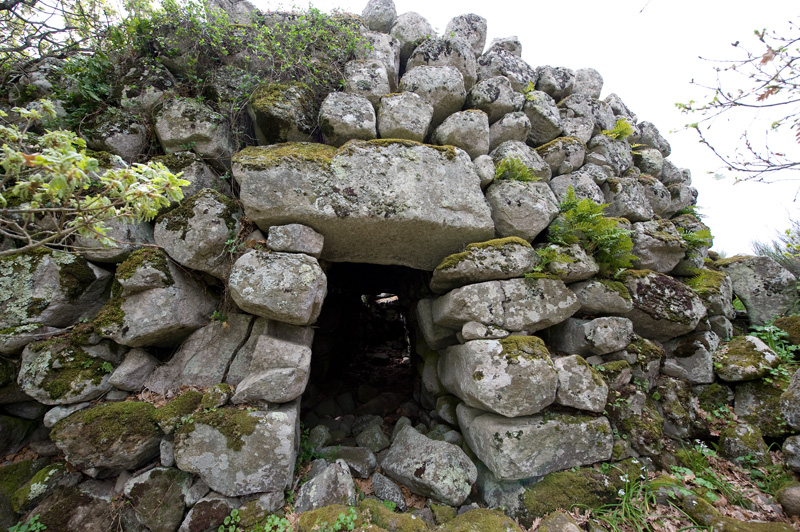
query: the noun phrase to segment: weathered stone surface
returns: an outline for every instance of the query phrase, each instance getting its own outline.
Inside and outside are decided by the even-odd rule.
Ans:
[[[465,90],[469,91],[475,83],[477,75],[476,70],[477,66],[474,53],[469,42],[458,36],[449,36],[444,38],[429,38],[416,47],[409,57],[406,66],[407,72],[418,66],[442,66],[456,68],[462,75]]]
[[[537,68],[537,78],[535,86],[536,90],[542,91],[546,93],[556,100],[560,101],[571,94],[575,78],[575,72],[570,69],[562,67],[541,66]]]
[[[554,176],[570,173],[579,168],[583,165],[586,149],[584,142],[579,139],[572,137],[560,137],[535,149],[539,154],[550,167]]]
[[[17,417],[4,415],[0,415],[0,452],[4,456],[18,452],[25,444],[29,437],[37,427],[35,421],[21,419]]]
[[[506,279],[521,277],[526,273],[532,271],[538,260],[529,243],[518,238],[511,237],[506,239],[496,239],[481,243],[469,244],[463,252],[448,256],[434,271],[430,284],[431,290],[438,293],[443,293],[460,286],[485,281]]]
[[[688,279],[687,283],[700,297],[707,308],[709,315],[720,315],[730,319],[735,318],[735,310],[732,304],[733,297],[732,283],[728,273],[705,269],[693,271],[693,277]],[[724,336],[719,335],[725,339],[731,335]]]
[[[463,39],[469,43],[476,57],[482,55],[485,44],[487,29],[487,23],[486,19],[478,15],[470,13],[454,17],[448,23],[445,29],[444,35]]]
[[[505,115],[517,110],[515,103],[515,94],[510,82],[505,76],[498,76],[482,80],[473,86],[470,90],[466,100],[465,107],[469,109],[478,109],[483,111],[487,114],[490,124],[493,124]]]
[[[664,214],[670,215],[696,203],[697,194],[697,190],[689,186],[682,183],[678,183],[667,186],[672,199],[669,210]]]
[[[369,0],[361,15],[367,27],[373,31],[387,33],[391,30],[397,17],[396,9],[393,0]]]
[[[633,223],[631,237],[633,244],[633,248],[630,252],[637,258],[632,261],[635,268],[647,269],[663,273],[671,271],[685,256],[688,247],[673,224],[668,220],[652,220],[644,222]]]
[[[334,92],[329,94],[321,104],[319,116],[320,129],[326,143],[337,147],[341,146],[351,139],[370,140],[376,138],[376,117],[374,107],[370,100],[361,95],[341,92]]]
[[[633,306],[629,291],[621,282],[601,279],[594,279],[583,282],[570,284],[569,288],[575,293],[581,306],[580,313],[587,315],[603,315],[626,314],[632,310]]]
[[[118,267],[115,279],[123,289],[111,299],[95,318],[95,329],[100,335],[130,347],[175,345],[192,332],[206,324],[216,305],[214,299],[202,285],[168,260],[163,252],[145,249],[133,253],[129,259]]]
[[[176,390],[183,386],[193,386],[208,387],[221,382],[233,357],[246,338],[254,316],[242,314],[230,314],[225,322],[215,320],[191,334],[181,345],[178,350],[166,364],[159,367],[151,374],[144,385],[147,389],[160,394],[166,394],[168,390]]]
[[[473,160],[473,164],[480,179],[481,187],[482,189],[489,185],[495,178],[495,166],[492,158],[488,155],[482,155]]]
[[[460,250],[466,242],[486,241],[494,236],[494,225],[480,187],[480,181],[467,153],[453,148],[437,148],[405,141],[374,141],[363,143],[352,143],[337,151],[317,145],[286,145],[246,149],[236,155],[234,173],[241,186],[241,199],[248,217],[262,227],[292,222],[310,226],[326,238],[322,258],[327,260],[401,265],[431,270],[447,255]]]
[[[307,141],[316,123],[317,110],[315,109],[313,93],[305,84],[293,82],[287,84],[271,83],[266,83],[258,87],[254,92],[247,109],[248,113],[253,121],[257,139],[260,145],[264,145],[283,142]]]
[[[642,174],[651,176],[658,179],[661,175],[664,167],[664,157],[659,151],[653,148],[644,148],[638,150],[634,157],[635,166],[640,169]]]
[[[195,152],[215,166],[226,168],[230,166],[230,158],[233,151],[233,147],[227,120],[221,115],[215,112],[205,105],[194,100],[176,98],[166,102],[156,116],[155,123],[155,131],[162,148],[168,153],[180,151],[187,145],[192,145]]]
[[[577,138],[586,144],[592,139],[595,125],[594,119],[587,117],[572,117],[570,118],[562,118],[562,135],[566,137],[572,137]]]
[[[789,436],[784,442],[782,449],[786,464],[795,471],[800,470],[800,436]]]
[[[432,309],[433,298],[422,298],[417,304],[416,314],[418,323],[426,345],[431,349],[436,350],[457,343],[455,332],[451,329],[434,324],[433,320]],[[433,363],[433,369],[437,365]],[[423,376],[423,383],[426,381]]]
[[[780,378],[769,384],[761,380],[741,382],[735,387],[734,413],[742,420],[758,428],[764,437],[771,438],[779,438],[790,433],[788,420],[783,413],[785,409],[783,395],[788,386],[788,379]]]
[[[668,341],[663,344],[667,356],[663,362],[662,373],[667,375],[686,380],[693,384],[707,384],[714,381],[714,375],[713,356],[719,344],[719,338],[712,332],[706,331],[704,332],[697,332]]]
[[[424,141],[432,120],[434,107],[425,99],[413,92],[404,92],[397,94],[383,95],[378,111],[377,122],[378,133],[381,138],[404,139],[419,142]]]
[[[572,94],[584,94],[594,98],[599,98],[603,87],[603,79],[599,72],[591,68],[584,68],[576,71]]]
[[[604,410],[608,394],[608,386],[599,373],[593,368],[579,354],[555,358],[554,364],[558,374],[558,389],[555,402],[562,405],[598,413]]]
[[[595,260],[578,244],[573,244],[569,246],[561,246],[554,244],[550,244],[546,247],[552,248],[558,255],[562,255],[567,258],[563,261],[555,260],[547,264],[546,271],[559,277],[563,282],[568,283],[585,280],[595,276],[599,271],[599,266]]]
[[[403,494],[400,488],[391,480],[387,477],[379,473],[375,473],[372,477],[373,494],[382,501],[389,501],[394,503],[397,510],[404,512],[407,508]]]
[[[533,177],[538,178],[544,182],[549,182],[552,173],[550,168],[536,151],[528,146],[522,141],[509,140],[501,144],[490,153],[495,165],[500,165],[505,158],[515,158],[520,160],[528,169]]]
[[[459,424],[470,447],[499,480],[515,480],[537,476],[581,465],[608,460],[611,456],[613,444],[612,432],[608,420],[604,417],[595,418],[558,414],[526,416],[512,419],[474,409],[462,404],[458,408]]]
[[[746,457],[752,460],[759,466],[766,466],[772,464],[772,458],[770,457],[769,450],[758,428],[745,423],[737,423],[736,425],[728,427],[720,432],[719,448],[719,452],[721,456],[733,462],[739,461]]]
[[[566,198],[570,187],[572,187],[575,196],[578,200],[587,199],[599,204],[605,203],[605,198],[603,192],[588,173],[584,172],[573,172],[565,175],[560,175],[553,178],[549,183],[549,185],[559,203],[563,202]]]
[[[793,429],[800,430],[800,369],[793,376],[787,388],[780,398],[780,409],[788,425]]]
[[[303,253],[319,259],[322,252],[324,241],[324,237],[309,227],[299,224],[288,224],[280,226],[271,226],[268,231],[268,235],[266,243],[268,248],[274,251],[294,253]]]
[[[164,164],[173,173],[181,172],[181,179],[188,181],[188,185],[181,187],[185,198],[191,197],[206,188],[216,190],[230,197],[234,196],[229,183],[217,176],[199,155],[189,151],[180,151],[166,155],[154,157],[150,160]],[[178,207],[178,201],[171,203],[170,208]]]
[[[585,159],[586,162],[608,167],[613,171],[614,175],[621,175],[632,166],[633,162],[630,145],[626,141],[614,139],[605,135],[600,134],[593,137],[587,145],[588,152]]]
[[[493,150],[506,141],[526,142],[531,129],[531,124],[529,118],[521,111],[507,113],[489,127],[489,151]]]
[[[400,42],[394,37],[385,33],[370,31],[362,33],[362,37],[369,46],[358,46],[354,54],[356,59],[380,61],[386,69],[391,92],[396,91],[399,83],[400,59]]]
[[[354,94],[361,96],[369,100],[373,107],[377,110],[379,104],[382,96],[391,93],[389,77],[386,66],[381,61],[375,60],[351,60],[345,66],[345,91]]]
[[[671,192],[657,179],[649,175],[641,175],[636,179],[642,187],[645,195],[655,215],[662,216],[672,213],[671,209],[672,201]]]
[[[134,509],[138,521],[153,532],[173,532],[180,526],[189,497],[189,493],[192,483],[192,475],[176,469],[165,467],[157,467],[130,479],[125,485],[124,492]]]
[[[229,288],[233,299],[242,310],[260,316],[297,325],[307,325],[315,322],[321,310],[323,300],[327,292],[327,279],[316,259],[307,255],[251,250],[239,258],[233,266],[229,279]]]
[[[410,55],[417,46],[427,38],[436,36],[436,32],[432,25],[423,17],[415,12],[408,12],[398,15],[389,33],[400,42],[400,64],[405,65]]]
[[[698,428],[704,424],[699,420],[698,404],[693,393],[691,384],[687,380],[662,375],[657,378],[656,385],[654,392],[660,395],[658,404],[664,420],[663,430],[668,437],[679,439],[690,438],[698,432]]]
[[[146,148],[149,140],[146,127],[131,113],[126,110],[110,106],[103,114],[98,117],[87,143],[93,150],[109,152],[119,156],[124,160],[128,162],[136,160]]]
[[[758,379],[765,376],[780,363],[780,359],[773,350],[768,347],[762,340],[754,336],[737,336],[730,341],[722,352],[716,358],[715,370],[720,379],[729,382],[738,382]]]
[[[81,317],[94,315],[104,302],[106,291],[111,279],[110,273],[89,263],[81,257],[61,252],[41,249],[25,254],[12,255],[0,259],[0,328],[5,329],[22,326],[35,329],[40,325],[63,327],[76,323]],[[27,332],[20,329],[19,333]]]
[[[159,454],[159,445],[163,435],[154,419],[155,408],[148,403],[132,401],[133,402],[107,403],[79,411],[60,421],[53,427],[50,437],[65,455],[68,462],[79,469],[95,468],[117,470],[132,470],[140,467]]]
[[[624,349],[633,340],[633,325],[629,319],[621,317],[602,317],[591,320],[582,320],[569,318],[547,331],[547,337],[552,348],[565,353],[584,356],[597,355],[603,355]]]
[[[363,447],[337,446],[323,447],[318,450],[323,455],[334,455],[345,462],[349,468],[351,474],[359,478],[369,478],[376,470],[378,466],[377,460],[375,455],[370,449]]]
[[[132,251],[139,248],[141,244],[153,244],[153,229],[151,225],[145,222],[129,224],[123,223],[117,220],[111,220],[105,224],[108,230],[106,236],[113,241],[106,247],[96,239],[78,236],[75,241],[75,247],[79,250],[81,255],[90,261],[104,263],[118,263],[124,261]]]
[[[112,347],[111,342],[103,342],[97,345],[87,346],[74,344],[67,338],[63,338],[31,343],[23,351],[17,382],[24,393],[42,403],[49,405],[73,404],[95,399],[111,390],[112,386],[108,381],[114,366],[121,362],[121,354],[115,353],[117,346]]]
[[[600,186],[605,196],[605,202],[609,204],[605,211],[609,216],[622,217],[634,222],[648,221],[652,219],[654,214],[642,185],[634,178],[610,178]]]
[[[634,330],[637,334],[658,340],[665,340],[686,334],[694,330],[701,318],[705,316],[706,310],[700,298],[687,286],[671,277],[646,270],[623,272],[622,280],[632,297],[633,309],[627,316],[634,324]]]
[[[159,361],[143,349],[135,348],[129,351],[120,365],[114,371],[107,382],[118,389],[133,392],[137,392],[142,389],[147,379],[149,378]]]
[[[518,57],[521,57],[522,49],[522,45],[517,36],[493,38],[487,51],[490,51],[494,49],[501,49],[509,52]]]
[[[310,372],[311,351],[309,347],[263,335],[255,346],[256,351],[268,356],[255,357],[250,365],[247,376],[237,384],[236,392],[230,401],[235,404],[250,402],[265,401],[272,403],[286,403],[300,396],[306,388]]]
[[[518,279],[478,283],[458,288],[434,300],[432,307],[433,320],[435,324],[453,329],[460,329],[463,324],[472,321],[495,326],[511,331],[522,331],[533,332],[556,324],[564,320],[577,311],[580,305],[572,292],[560,280],[542,279]]]
[[[440,124],[450,115],[461,110],[466,98],[466,91],[462,74],[456,68],[448,66],[432,66],[422,65],[406,72],[400,82],[400,92],[415,92],[433,106],[434,110],[430,127],[435,128]]]
[[[489,125],[487,116],[484,112],[477,110],[470,110],[455,113],[446,118],[434,131],[432,135],[432,143],[440,145],[451,145],[466,151],[472,159],[489,153]]]
[[[508,78],[514,90],[521,93],[531,82],[535,83],[537,75],[535,70],[519,57],[512,52],[505,49],[496,47],[487,51],[478,58],[477,67],[478,81],[498,76],[504,76]]]
[[[671,148],[669,142],[663,137],[655,126],[649,122],[642,122],[636,125],[640,133],[631,136],[631,142],[641,144],[647,147],[657,149],[664,157],[668,157],[671,153]]]
[[[163,248],[171,258],[183,266],[208,273],[213,276],[222,279],[226,278],[230,269],[230,261],[225,244],[239,233],[241,210],[231,199],[211,189],[204,189],[196,195],[184,200],[180,208],[172,210],[158,218],[155,225],[154,236],[156,244]]]
[[[550,142],[559,136],[563,131],[560,115],[555,101],[547,94],[541,91],[531,91],[526,94],[525,101],[522,110],[528,117],[531,123],[531,130],[528,137],[529,143],[537,146]]]
[[[794,306],[798,296],[795,277],[771,258],[764,256],[736,256],[729,259],[723,259],[717,263],[718,268],[730,276],[733,287],[733,291],[746,306],[751,324],[756,325],[761,325],[774,318],[785,314]]]
[[[447,348],[439,361],[439,375],[443,385],[470,406],[509,417],[529,415],[539,412],[555,400],[558,378],[547,349],[541,339],[531,336],[511,336],[501,340],[476,340]]]
[[[343,460],[337,460],[300,487],[294,507],[297,512],[304,512],[331,505],[338,504],[349,506],[355,504],[357,497],[356,487],[349,470],[347,463]]]
[[[494,181],[486,190],[486,199],[491,209],[491,214],[498,236],[503,237],[517,236],[527,241],[533,241],[555,218],[559,211],[555,197],[546,183],[536,182],[525,182],[513,180]]]
[[[241,503],[238,499],[222,496],[212,492],[201,499],[190,509],[177,532],[194,532],[200,530],[213,530],[229,516],[231,511],[240,507]]]
[[[410,427],[405,427],[400,432],[381,462],[381,466],[385,474],[409,488],[414,492],[454,506],[460,505],[467,497],[477,477],[477,469],[465,453],[458,447],[447,442],[430,440]]]
[[[266,411],[259,410],[251,411],[226,408],[204,414],[194,414],[195,423],[183,425],[177,432],[175,439],[175,457],[177,466],[182,470],[199,475],[213,490],[231,497],[271,491],[282,491],[291,484],[299,438],[298,401]]]

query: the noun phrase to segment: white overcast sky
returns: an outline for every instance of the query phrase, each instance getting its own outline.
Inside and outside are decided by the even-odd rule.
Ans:
[[[800,181],[766,185],[715,180],[712,176],[722,165],[699,143],[694,132],[680,130],[685,123],[697,121],[699,117],[686,117],[674,106],[675,102],[702,101],[708,92],[692,85],[691,80],[710,84],[714,81],[713,63],[698,58],[731,59],[738,57],[731,43],[738,41],[761,53],[762,47],[753,36],[753,30],[765,28],[780,30],[787,34],[788,20],[800,21],[800,3],[795,0],[768,1],[716,0],[572,0],[565,2],[494,0],[394,0],[398,14],[413,11],[425,17],[441,35],[450,19],[461,14],[474,13],[488,19],[487,46],[493,37],[518,36],[522,44],[523,58],[533,67],[541,65],[562,66],[575,69],[589,67],[598,70],[604,78],[603,98],[610,93],[617,93],[640,120],[652,122],[671,143],[673,163],[692,171],[693,184],[699,191],[699,207],[715,238],[714,249],[725,254],[750,253],[752,240],[771,240],[786,228],[790,217],[799,218],[800,200],[794,201]],[[731,122],[717,120],[709,135],[719,134],[723,144],[735,141],[743,128],[758,129],[759,121]],[[312,6],[328,13],[335,8],[360,15],[367,0],[314,0]],[[261,9],[308,8],[305,2],[253,1]],[[787,142],[786,149],[800,159],[800,146]]]

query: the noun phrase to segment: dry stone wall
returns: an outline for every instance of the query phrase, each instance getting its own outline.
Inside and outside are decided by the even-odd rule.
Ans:
[[[689,171],[673,165],[668,140],[605,90],[599,72],[526,64],[516,37],[485,44],[487,21],[474,14],[455,17],[441,38],[416,12],[397,15],[392,0],[371,0],[363,13],[362,34],[372,45],[347,64],[344,89],[319,101],[302,85],[263,85],[248,107],[258,145],[235,146],[226,120],[210,105],[180,98],[166,88],[124,92],[152,114],[164,160],[181,166],[191,195],[150,224],[111,227],[126,245],[71,254],[47,249],[0,259],[0,454],[35,453],[26,473],[0,486],[1,526],[39,513],[48,524],[59,518],[54,501],[72,501],[65,512],[85,530],[106,527],[76,515],[75,508],[106,507],[114,495],[131,501],[117,516],[124,530],[206,530],[222,521],[199,524],[207,506],[224,516],[235,507],[254,514],[278,511],[293,481],[304,419],[310,444],[323,455],[338,438],[337,461],[316,461],[297,497],[297,511],[356,502],[354,478],[371,478],[375,495],[406,507],[398,483],[412,492],[452,506],[477,503],[525,516],[524,490],[551,472],[634,457],[668,463],[668,439],[708,438],[714,430],[704,412],[730,405],[743,425],[742,434],[784,438],[799,429],[798,377],[769,384],[763,380],[780,363],[774,352],[752,336],[719,347],[733,335],[734,294],[745,304],[753,325],[793,310],[797,279],[765,256],[714,260],[708,229],[690,208],[697,202]],[[391,393],[380,394],[356,408],[354,392],[325,403],[306,392],[312,365],[314,329],[328,293],[327,268],[335,262],[404,266],[424,271],[428,282],[408,318],[418,372],[414,405],[398,404]],[[552,243],[569,204],[604,205],[605,223],[631,240],[631,268],[614,267],[584,233],[568,244]],[[140,154],[144,142],[113,133],[92,142],[129,160]],[[70,470],[43,483],[33,475],[62,456]],[[800,460],[793,435],[784,449],[791,464]],[[236,185],[208,186],[229,169]],[[227,5],[233,15],[246,17],[245,2]],[[0,468],[0,478],[10,478],[11,465]]]

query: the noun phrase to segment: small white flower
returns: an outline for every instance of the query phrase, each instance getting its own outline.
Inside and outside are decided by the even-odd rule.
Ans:
[[[626,473],[620,477],[620,480],[624,482],[628,482],[629,480],[629,479]]]
[[[634,458],[633,460],[632,458],[632,463],[635,464],[639,464],[640,462]]]
[[[618,494],[620,497],[625,495],[625,490],[621,489],[619,489],[618,492]]]

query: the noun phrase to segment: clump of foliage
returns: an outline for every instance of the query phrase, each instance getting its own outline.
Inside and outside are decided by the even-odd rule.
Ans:
[[[81,55],[74,55],[66,59],[59,71],[66,83],[68,90],[62,89],[57,90],[57,95],[65,101],[68,110],[67,123],[70,127],[76,127],[88,117],[105,108],[111,96],[112,88],[109,80],[112,75],[112,64],[107,54],[101,49],[97,49],[91,56]]]
[[[47,526],[40,522],[39,521],[40,514],[36,514],[30,518],[27,522],[23,523],[18,523],[9,528],[8,527],[8,532],[40,532],[46,530]]]
[[[796,220],[790,220],[790,228],[779,234],[770,242],[765,242],[759,241],[753,242],[752,246],[753,254],[770,257],[796,276],[800,276],[800,221]]]
[[[249,530],[246,532],[292,532],[292,528],[290,522],[284,517],[273,514],[269,515],[264,523]],[[225,517],[222,524],[217,528],[218,532],[245,532],[242,528],[238,526],[241,521],[240,513],[238,509],[232,509],[229,515]]]
[[[778,357],[780,361],[776,367],[771,369],[769,376],[763,378],[765,381],[771,383],[776,380],[789,379],[795,373],[798,368],[798,362],[795,357],[795,352],[800,351],[800,346],[793,344],[789,338],[789,334],[785,331],[775,325],[773,321],[760,326],[756,325],[750,327],[750,334],[762,340]]]
[[[533,182],[541,180],[532,174],[529,168],[519,157],[509,156],[502,160],[495,170],[495,180],[513,180],[525,182]]]
[[[633,247],[630,231],[620,227],[617,220],[604,216],[603,211],[607,204],[599,204],[587,198],[578,200],[572,187],[569,187],[566,197],[559,205],[561,213],[550,226],[548,236],[550,242],[566,246],[578,244],[596,259],[603,273],[614,273],[621,269],[630,267],[635,256],[630,253]]]
[[[99,162],[85,153],[85,141],[71,131],[55,130],[38,136],[28,132],[32,122],[56,116],[52,104],[43,100],[38,109],[27,110],[18,108],[13,110],[28,121],[22,129],[14,125],[0,125],[0,140],[3,152],[0,164],[3,170],[0,186],[0,237],[16,245],[0,252],[0,257],[45,246],[67,248],[75,235],[98,239],[105,246],[113,241],[107,237],[106,221],[117,220],[125,222],[147,221],[155,217],[160,209],[184,197],[180,187],[190,184],[159,163],[139,164],[100,173]],[[0,111],[0,118],[7,115]]]
[[[603,130],[602,134],[618,140],[624,140],[634,133],[634,128],[626,118],[621,118],[616,121],[614,128],[607,130]]]
[[[702,229],[695,231],[688,231],[681,227],[677,227],[677,230],[680,234],[683,241],[687,244],[688,250],[696,250],[704,247],[708,247],[712,246],[713,238],[709,229]]]

